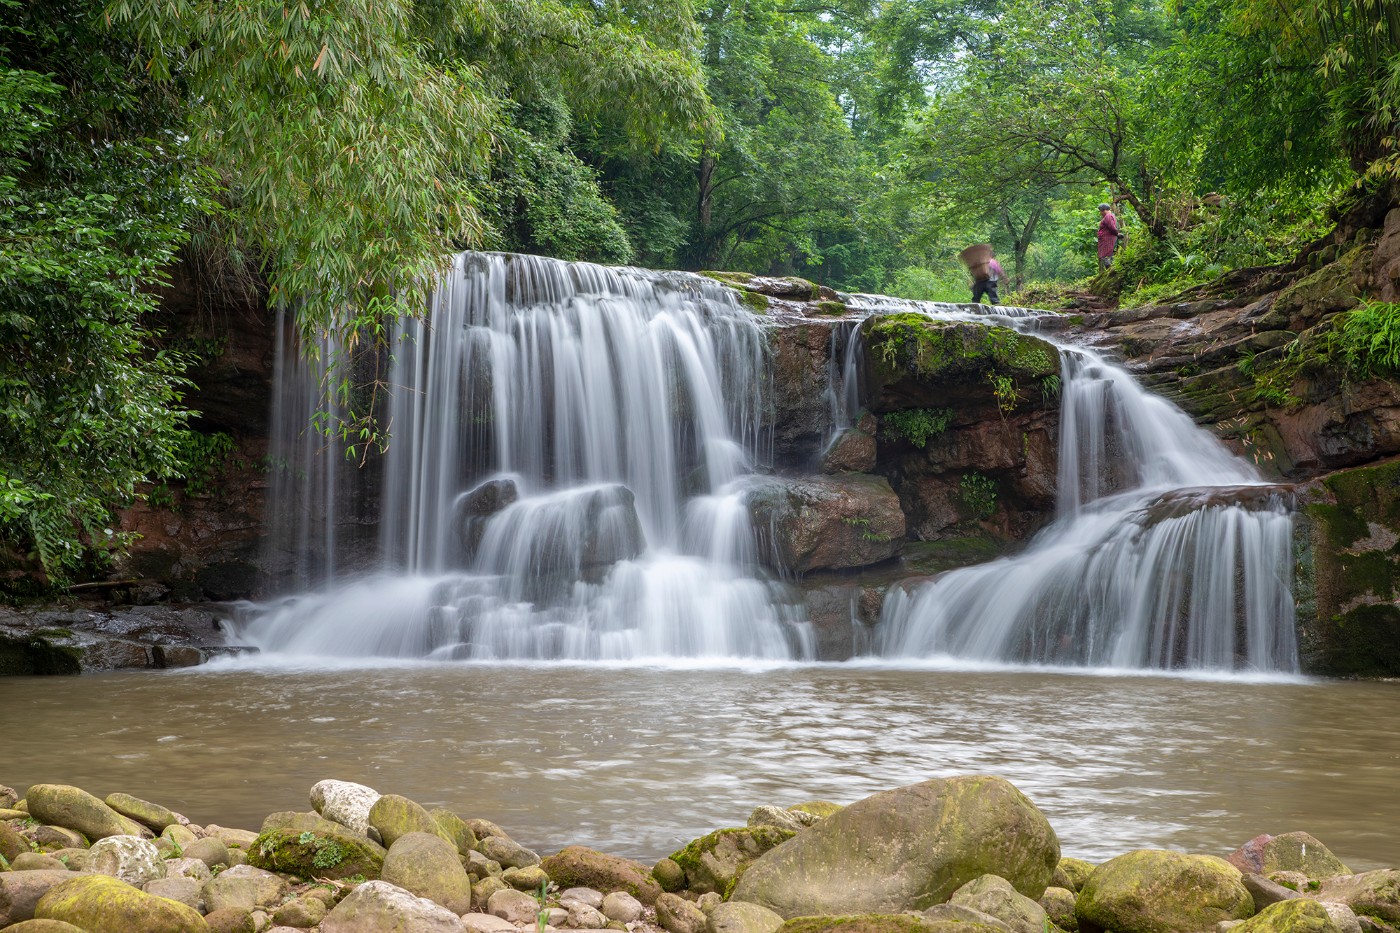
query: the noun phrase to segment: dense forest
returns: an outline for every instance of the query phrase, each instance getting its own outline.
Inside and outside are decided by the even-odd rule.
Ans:
[[[2,565],[37,561],[60,584],[121,540],[109,517],[149,480],[186,475],[216,442],[192,430],[182,401],[199,348],[160,341],[154,314],[174,262],[215,270],[295,312],[303,328],[374,336],[388,316],[415,312],[447,254],[469,247],[654,267],[801,275],[844,290],[963,301],[967,282],[955,254],[969,242],[994,243],[1027,303],[1095,275],[1096,203],[1112,202],[1129,236],[1110,279],[1125,301],[1147,300],[1235,268],[1284,261],[1327,230],[1348,203],[1400,178],[1400,3],[1395,0],[677,0],[334,0],[318,4],[197,0],[0,0],[0,532]]]

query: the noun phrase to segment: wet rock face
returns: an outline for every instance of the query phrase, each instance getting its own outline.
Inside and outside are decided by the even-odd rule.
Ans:
[[[905,518],[896,495],[885,478],[861,473],[791,479],[772,477],[756,480],[748,493],[749,506],[760,543],[760,557],[778,570],[801,574],[820,569],[848,569],[872,565],[896,556],[905,533]]]
[[[805,469],[811,467],[820,456],[831,418],[831,405],[827,395],[833,351],[833,333],[844,325],[829,321],[814,321],[798,318],[780,322],[770,333],[771,363],[773,371],[773,465],[783,469]],[[846,323],[845,327],[848,333],[852,326]]]
[[[1379,466],[1336,472],[1304,487],[1300,494],[1303,504],[1298,523],[1299,564],[1294,578],[1299,608],[1300,655],[1306,672],[1336,676],[1394,676],[1400,673],[1400,495],[1400,462],[1393,461]]]

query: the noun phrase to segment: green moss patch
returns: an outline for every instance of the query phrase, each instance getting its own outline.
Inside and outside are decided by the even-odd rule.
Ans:
[[[258,868],[292,874],[305,879],[322,878],[337,880],[358,876],[378,878],[383,864],[383,857],[369,840],[361,840],[350,834],[336,835],[292,828],[268,829],[257,837],[248,854],[248,863]]]

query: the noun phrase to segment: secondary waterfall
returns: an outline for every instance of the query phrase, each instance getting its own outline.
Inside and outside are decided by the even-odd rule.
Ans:
[[[966,661],[1101,667],[1295,672],[1298,667],[1292,591],[1292,518],[1285,495],[1268,486],[1251,465],[1233,455],[1168,401],[1145,392],[1124,370],[1093,351],[1060,342],[1062,390],[1056,518],[1017,556],[946,573],[923,585],[893,590],[883,606],[876,651],[887,658],[949,658]],[[900,310],[917,310],[935,317],[967,317],[966,311],[903,303]],[[1034,320],[1016,315],[1005,323],[1033,332]]]
[[[740,481],[764,456],[763,410],[767,393],[766,342],[756,317],[741,308],[731,291],[697,276],[663,274],[522,256],[463,254],[438,289],[428,317],[404,322],[393,340],[386,425],[393,437],[383,466],[379,534],[380,572],[341,583],[323,572],[323,586],[265,609],[248,623],[243,634],[263,650],[323,656],[435,657],[484,659],[809,658],[812,645],[799,601],[758,569]],[[334,568],[335,505],[309,514],[302,503],[344,501],[318,483],[337,474],[306,462],[316,444],[288,439],[274,456],[297,463],[290,491],[274,489],[273,515],[302,513],[292,551],[319,537],[326,555],[317,566]],[[302,406],[279,421],[311,423],[313,394],[303,388],[325,374],[300,372],[284,356],[285,377],[296,387],[279,392],[281,404]]]

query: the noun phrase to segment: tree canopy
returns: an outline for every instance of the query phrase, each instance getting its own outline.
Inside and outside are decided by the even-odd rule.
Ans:
[[[154,477],[180,475],[192,425],[182,402],[189,357],[164,344],[153,322],[160,289],[178,257],[196,255],[240,274],[311,333],[371,334],[391,315],[417,313],[449,254],[465,247],[662,267],[801,274],[843,289],[962,299],[967,285],[955,253],[968,242],[989,241],[1012,257],[1016,284],[1071,281],[1093,273],[1094,203],[1113,201],[1134,236],[1118,275],[1139,289],[1177,287],[1232,266],[1281,260],[1316,232],[1341,191],[1400,178],[1400,0],[813,0],[799,5],[768,0],[335,0],[314,4],[246,0],[0,0],[0,335],[9,351],[0,362],[0,535],[14,560],[37,560],[57,581],[80,574],[85,560],[119,544],[108,517]]]

